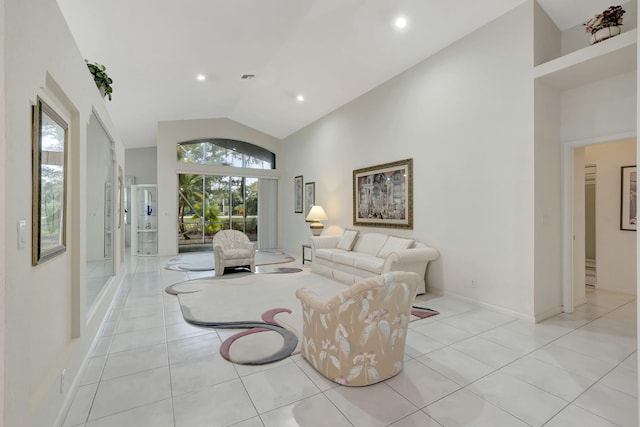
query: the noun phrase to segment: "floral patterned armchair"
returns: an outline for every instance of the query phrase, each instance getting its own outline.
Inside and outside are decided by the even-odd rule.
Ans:
[[[301,301],[303,313],[303,341],[301,347],[301,354],[320,374],[337,383],[350,386],[362,386],[377,383],[398,374],[402,369],[404,360],[405,342],[412,305],[420,278],[415,272],[392,272],[384,275],[366,279],[354,284],[346,290],[328,300],[322,298],[308,289],[303,288],[296,290],[296,297]]]
[[[215,234],[213,241],[213,245],[215,264],[215,272],[216,276],[223,276],[225,267],[249,266],[252,272],[255,272],[255,262],[256,244],[250,242],[248,237],[242,232],[235,230],[222,230]]]

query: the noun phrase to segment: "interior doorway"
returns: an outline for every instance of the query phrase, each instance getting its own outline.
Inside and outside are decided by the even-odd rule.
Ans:
[[[586,302],[586,288],[587,258],[595,259],[595,277],[598,289],[637,295],[636,276],[637,265],[636,232],[623,230],[621,226],[621,169],[636,162],[636,134],[567,143],[564,148],[564,210],[563,242],[565,249],[563,253],[563,307],[566,312],[573,312],[573,308]],[[592,217],[595,227],[591,228],[587,224],[589,220],[587,210],[590,189],[595,189],[595,196],[591,198],[595,207],[595,213]],[[596,175],[594,181],[587,184],[587,165],[596,165]],[[595,245],[591,245],[592,253],[587,247],[587,231],[589,227],[593,230]]]

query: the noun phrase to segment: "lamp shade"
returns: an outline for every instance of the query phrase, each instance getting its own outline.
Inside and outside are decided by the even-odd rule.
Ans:
[[[327,220],[328,218],[324,210],[321,206],[317,205],[313,205],[306,218],[306,221],[314,221]]]

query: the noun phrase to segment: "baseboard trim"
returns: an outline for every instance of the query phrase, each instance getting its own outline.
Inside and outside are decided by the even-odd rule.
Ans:
[[[574,308],[582,305],[587,303],[587,301],[588,301],[586,297],[583,297],[575,301],[574,302]]]
[[[552,317],[563,312],[563,307],[561,306],[557,306],[545,312],[535,315],[535,322],[538,323],[542,321]]]
[[[454,292],[445,291],[443,295],[454,297],[476,305],[496,311],[516,318],[522,320],[532,323],[536,323],[536,319],[534,316],[525,314],[488,303],[484,302],[461,295]]]

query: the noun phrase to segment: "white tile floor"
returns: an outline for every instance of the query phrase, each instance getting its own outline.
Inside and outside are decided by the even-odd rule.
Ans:
[[[449,297],[428,296],[430,307],[442,314],[412,323],[407,342],[405,369],[399,375],[382,383],[362,388],[341,387],[321,377],[298,355],[267,366],[255,367],[231,364],[218,355],[218,346],[231,332],[192,327],[183,321],[176,297],[164,293],[164,288],[172,283],[204,276],[208,273],[184,273],[163,269],[169,258],[131,258],[129,273],[90,357],[64,426],[113,427],[284,426],[488,426],[492,427],[515,426],[583,427],[592,426],[637,426],[636,297],[589,289],[588,303],[571,314],[563,314],[535,325]]]

